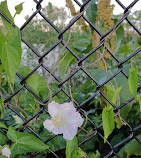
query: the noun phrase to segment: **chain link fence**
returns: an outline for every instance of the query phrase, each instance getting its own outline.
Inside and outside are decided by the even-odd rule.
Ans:
[[[107,102],[108,102],[113,106],[115,115],[117,114],[119,110],[125,107],[134,100],[134,97],[131,98],[117,107],[109,100],[101,90],[102,87],[108,83],[113,79],[121,72],[128,80],[127,74],[123,70],[125,64],[133,57],[140,53],[141,49],[140,47],[134,52],[131,53],[128,57],[121,61],[120,61],[106,45],[105,40],[110,34],[113,31],[117,28],[122,24],[125,19],[131,27],[135,30],[137,34],[141,35],[140,31],[128,17],[130,9],[140,0],[135,0],[127,7],[124,6],[120,0],[116,0],[117,5],[119,5],[124,11],[123,15],[117,23],[104,34],[102,34],[96,26],[88,19],[84,13],[86,7],[91,0],[86,0],[82,5],[78,0],[74,0],[74,3],[80,7],[80,14],[74,17],[68,25],[63,30],[59,30],[42,12],[42,0],[33,0],[36,4],[36,10],[26,21],[20,28],[21,32],[21,38],[23,43],[35,54],[38,59],[38,64],[27,76],[23,78],[22,74],[16,73],[17,77],[21,80],[21,87],[10,96],[5,98],[4,103],[7,104],[7,108],[8,108],[24,121],[23,127],[19,129],[20,132],[24,132],[25,128],[32,132],[35,136],[44,142],[48,143],[56,137],[56,135],[50,137],[49,139],[45,140],[34,130],[30,127],[28,125],[34,118],[38,118],[41,113],[46,112],[48,115],[48,109],[42,104],[46,104],[50,98],[48,98],[44,101],[41,100],[39,96],[36,95],[26,84],[26,80],[40,68],[43,67],[58,83],[58,88],[55,93],[52,94],[52,98],[56,96],[58,93],[63,92],[67,97],[71,99],[70,95],[63,87],[63,85],[82,69],[85,75],[97,85],[97,89],[95,93],[90,97],[80,104],[73,98],[74,103],[77,105],[77,110],[81,113],[83,117],[87,117],[86,116],[83,111],[79,110],[84,108],[91,101],[95,99],[99,95],[105,98]],[[81,17],[90,25],[93,30],[97,32],[100,38],[100,44],[95,47],[94,49],[87,53],[84,57],[80,58],[76,55],[74,51],[70,49],[68,45],[67,46],[63,39],[63,36]],[[22,36],[24,29],[34,17],[39,14],[40,14],[43,19],[58,33],[58,41],[41,56]],[[90,56],[103,46],[109,53],[115,62],[117,62],[117,71],[105,80],[104,82],[100,83],[93,77],[87,71],[83,66],[84,61]],[[59,45],[65,46],[68,51],[76,58],[77,62],[78,68],[76,69],[62,81],[53,73],[49,70],[48,66],[44,65],[44,59],[51,51],[55,49]],[[81,142],[80,141],[79,147],[87,143],[97,135],[100,141],[103,141],[103,150],[107,150],[107,154],[103,158],[114,157],[121,158],[117,153],[117,149],[119,150],[121,147],[134,138],[141,145],[141,141],[136,137],[136,132],[139,132],[141,129],[141,125],[136,126],[138,127],[133,128],[124,120],[123,120],[126,124],[126,126],[129,130],[125,139],[121,141],[118,144],[112,145],[108,139],[104,145],[104,138],[103,133],[101,133],[102,124],[96,126],[94,122],[88,118],[88,121],[91,126],[95,132],[89,136]],[[31,93],[40,104],[40,110],[28,119],[26,119],[18,112],[14,108],[9,105],[10,100],[22,90],[22,89],[26,89],[30,93]],[[59,158],[58,153],[53,152],[51,149],[46,149],[50,152],[50,157],[54,157]],[[28,154],[24,154],[25,157],[35,157],[40,153],[30,153]],[[10,24],[12,22],[0,11],[0,15],[4,17]],[[6,135],[4,130],[0,129],[0,132]],[[138,87],[138,93],[140,93],[140,87]],[[12,25],[15,27],[17,26],[14,24]],[[106,149],[104,149],[105,147],[106,145]],[[114,131],[113,134],[114,136]]]

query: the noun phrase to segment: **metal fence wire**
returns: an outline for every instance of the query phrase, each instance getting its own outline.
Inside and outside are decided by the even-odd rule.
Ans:
[[[27,125],[35,118],[38,118],[40,114],[44,112],[48,113],[47,108],[43,104],[48,103],[49,97],[44,101],[41,100],[39,96],[38,96],[27,86],[25,81],[33,74],[36,72],[38,68],[42,67],[49,73],[51,73],[51,70],[49,70],[48,66],[44,65],[44,58],[53,50],[59,45],[65,46],[65,42],[63,40],[63,34],[67,31],[82,17],[91,27],[94,30],[99,34],[100,38],[100,44],[92,50],[86,54],[83,58],[79,58],[75,53],[75,52],[70,49],[68,45],[66,45],[66,49],[76,58],[79,69],[74,70],[71,74],[67,76],[65,80],[61,81],[54,73],[51,74],[54,79],[59,83],[55,93],[51,96],[53,97],[56,96],[59,92],[63,92],[65,95],[71,99],[71,96],[63,88],[63,84],[64,84],[75,75],[78,71],[82,70],[88,77],[91,80],[97,85],[97,89],[95,94],[88,98],[82,103],[80,104],[75,100],[73,100],[77,106],[77,110],[83,109],[91,100],[95,99],[96,96],[101,95],[113,106],[115,115],[117,114],[118,110],[124,107],[135,99],[133,97],[121,105],[117,107],[102,93],[101,89],[104,85],[108,83],[113,79],[121,72],[128,80],[127,74],[123,71],[124,64],[128,62],[131,58],[137,55],[141,50],[141,48],[139,48],[122,61],[120,61],[106,45],[105,40],[110,33],[123,23],[125,19],[131,27],[137,32],[137,34],[141,35],[140,31],[129,18],[129,10],[140,0],[135,0],[127,7],[124,6],[120,0],[116,0],[117,4],[124,10],[124,13],[120,20],[103,35],[95,25],[85,16],[84,11],[86,7],[91,0],[87,0],[82,4],[77,0],[73,0],[80,8],[80,12],[79,16],[75,16],[67,26],[63,30],[59,30],[42,12],[42,0],[33,0],[36,4],[36,10],[26,21],[20,28],[21,32],[21,39],[23,43],[25,43],[28,48],[37,56],[38,60],[38,65],[24,78],[18,73],[16,74],[21,81],[21,87],[16,91],[9,97],[4,99],[4,103],[7,103],[7,107],[12,111],[24,121],[23,127],[17,130],[23,133],[25,129],[30,130],[35,136],[44,142],[47,143],[54,139],[54,138],[58,136],[54,135],[47,140],[43,140],[37,132]],[[40,14],[43,18],[58,34],[58,41],[41,56],[22,36],[24,29],[29,23],[37,14]],[[85,60],[91,55],[95,53],[97,49],[105,45],[105,48],[118,65],[117,68],[118,68],[116,73],[112,74],[112,76],[108,78],[101,84],[93,77],[89,73],[86,69],[82,67]],[[103,151],[105,144],[109,147],[108,148],[107,153],[104,157],[105,158],[111,157],[116,156],[114,157],[121,158],[117,153],[117,148],[119,149],[128,142],[134,138],[140,145],[141,141],[136,137],[136,132],[141,130],[141,125],[139,125],[135,128],[132,128],[126,121],[126,127],[129,128],[129,132],[126,138],[113,146],[107,139],[106,143],[104,144],[104,139],[103,135],[100,131],[102,124],[97,127],[93,121],[88,118],[88,121],[91,125],[93,127],[94,133],[82,141],[79,145],[79,147],[87,143],[93,138],[97,135],[100,140],[103,141]],[[23,89],[25,89],[31,93],[40,103],[40,110],[28,119],[26,121],[19,112],[18,112],[12,107],[8,105],[9,101],[17,94]],[[39,152],[33,153],[24,154],[25,157],[35,157],[40,153]],[[50,149],[46,149],[50,152],[50,157],[54,157],[59,158],[57,154]],[[0,11],[0,15],[4,17],[10,24],[12,22]],[[5,131],[0,128],[0,132],[6,135]],[[80,111],[84,118],[85,116],[84,112]],[[140,87],[138,87],[138,93],[140,93]],[[14,23],[13,25],[15,28],[16,26]]]

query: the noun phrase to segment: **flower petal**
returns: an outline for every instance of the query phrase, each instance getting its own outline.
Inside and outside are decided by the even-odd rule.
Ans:
[[[83,123],[84,120],[81,116],[79,112],[74,112],[70,115],[73,116],[70,118],[73,118],[69,121],[72,122],[70,123],[77,124],[77,127],[81,127]]]
[[[72,140],[77,133],[78,128],[77,127],[75,128],[65,129],[63,133],[63,138],[67,140]]]
[[[52,118],[58,113],[58,109],[60,105],[61,104],[54,102],[56,101],[52,101],[52,102],[48,104],[48,111]]]
[[[11,152],[9,148],[8,147],[4,147],[2,150],[2,155],[9,157],[11,154]]]
[[[65,131],[64,130],[60,128],[54,128],[52,131],[52,133],[56,135],[61,134]]]
[[[44,124],[44,128],[45,128],[51,132],[53,131],[51,130],[55,128],[55,127],[52,120],[46,120],[45,122],[44,120],[43,126]]]
[[[47,120],[43,123],[45,128],[56,135],[59,134],[63,134],[64,139],[71,140],[72,140],[77,133],[78,127],[81,127],[83,123],[84,119],[81,117],[80,113],[76,111],[76,109],[73,104],[72,102],[67,102],[63,104],[59,104],[54,101],[52,101],[48,106],[48,111],[52,118],[51,120]]]
[[[68,102],[61,104],[59,107],[59,108],[63,114],[64,111],[65,114],[69,114],[73,112],[76,112],[76,108],[74,106],[72,102]]]
[[[45,122],[44,120],[43,126],[44,124],[44,128],[45,128],[49,131],[56,135],[61,134],[65,131],[64,130],[60,128],[56,128],[55,125],[54,125],[52,120],[46,120]]]

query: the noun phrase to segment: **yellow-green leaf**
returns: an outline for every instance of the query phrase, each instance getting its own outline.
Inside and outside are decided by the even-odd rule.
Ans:
[[[7,1],[4,1],[0,3],[0,12],[1,12],[12,21],[13,19],[8,9],[7,5]],[[10,30],[11,26],[9,22],[2,16],[0,15],[1,18],[5,27],[6,31]]]
[[[0,49],[1,53],[0,54],[0,58],[2,62],[3,67],[5,71],[9,77],[10,80],[13,84],[15,79],[16,73],[20,65],[21,59],[22,50],[21,47],[21,39],[20,30],[17,28],[13,28],[12,26],[11,31],[10,29],[5,37],[5,42],[4,40],[1,44],[0,42]]]
[[[6,34],[5,36],[1,30],[0,33],[0,58],[2,62],[2,65],[5,71],[9,77],[10,81],[13,83],[14,83],[16,72],[18,69],[20,65],[22,51],[21,46],[21,34],[19,29],[12,26],[6,19],[1,16],[4,26],[6,29]],[[0,7],[0,11],[12,21],[13,21],[12,17],[8,9],[7,5],[7,1],[3,1],[5,2],[1,2]]]
[[[104,143],[105,143],[108,137],[112,132],[115,127],[114,119],[114,115],[113,108],[111,107],[105,107],[102,112],[103,127],[104,133]]]
[[[2,122],[0,122],[0,128],[7,129],[8,129],[6,125]]]
[[[76,157],[76,149],[78,152],[78,143],[76,135],[73,139],[74,140],[66,140],[66,158],[73,158],[72,155]]]
[[[135,98],[137,94],[137,87],[138,83],[137,74],[138,69],[136,68],[132,68],[134,69],[130,69],[129,72],[130,73],[129,76],[128,80],[129,88],[130,91]]]
[[[72,64],[74,60],[75,62],[75,57],[69,52],[70,53],[67,52],[65,53],[63,53],[65,54],[61,56],[59,66],[59,74],[63,80],[63,78],[64,78],[66,73],[67,73],[68,68],[71,64],[71,62]]]
[[[23,4],[25,2],[20,3],[19,5],[15,6],[16,14],[20,14],[22,12],[23,8]]]
[[[123,125],[123,124],[117,115],[115,118],[115,122],[117,125],[116,126],[119,130]]]
[[[138,96],[137,94],[137,98],[140,106],[140,112],[141,110],[141,92]]]
[[[113,86],[110,84],[108,84],[107,87],[107,98],[114,104],[116,104],[116,100],[118,100],[119,105],[120,103],[120,92],[122,88],[122,86],[121,86],[115,89],[117,90],[114,90]],[[108,107],[110,104],[108,101],[107,103]],[[118,104],[117,106],[119,106]]]
[[[4,100],[1,96],[0,102],[0,106],[1,116],[1,120],[3,118],[5,109],[4,106]]]

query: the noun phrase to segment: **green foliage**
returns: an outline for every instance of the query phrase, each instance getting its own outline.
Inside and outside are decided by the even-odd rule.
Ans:
[[[74,140],[66,140],[66,158],[75,158],[73,157],[78,158],[84,158],[85,156],[85,152],[78,148],[78,143],[76,135],[73,139]]]
[[[86,156],[85,152],[79,148],[78,152],[77,150],[77,154],[76,158],[85,158]]]
[[[120,48],[118,52],[119,53],[121,53],[125,55],[125,54],[129,54],[131,50],[131,44],[126,44],[121,47]]]
[[[137,43],[137,47],[141,45],[141,37],[139,37],[136,42]]]
[[[86,11],[86,14],[89,20],[90,20],[94,25],[96,21],[97,9],[97,2],[96,4],[97,0],[91,0],[90,5],[89,3],[89,7]],[[82,1],[85,2],[85,0]]]
[[[1,1],[0,8],[0,12],[1,12],[6,16],[12,21],[13,19],[8,9],[7,4],[7,0],[2,2]],[[6,18],[2,18],[4,17],[0,15],[0,16],[7,32],[8,31],[11,29],[11,26],[7,20],[4,19]]]
[[[49,148],[53,151],[55,152],[56,151],[63,149],[65,149],[66,145],[66,140],[62,137],[64,136],[59,135],[58,136],[54,138],[50,141],[48,143]],[[49,132],[50,131],[46,130],[41,134],[41,137],[45,140],[46,140],[53,136],[53,133]]]
[[[140,112],[141,110],[141,94],[140,94],[138,96],[137,94],[137,98],[140,106]]]
[[[118,88],[114,89],[116,87],[114,87],[110,84],[108,84],[107,89],[107,98],[110,99],[110,100],[114,105],[119,106],[120,104],[120,95],[119,95],[122,88],[122,86]],[[120,128],[123,124],[118,117],[117,115],[115,118],[116,119],[114,119],[117,125],[117,126],[115,127]],[[107,102],[107,106],[110,107],[111,106],[109,102]]]
[[[125,101],[129,100],[132,96],[130,92],[129,87],[127,80],[127,78],[121,73],[120,73],[114,78],[114,82],[112,79],[111,83],[112,82],[114,86],[119,87],[115,89],[117,90],[115,91],[119,91],[118,88],[119,90],[122,86],[122,91],[121,89],[119,93],[120,99],[120,100]],[[107,75],[106,74],[108,74],[108,76],[110,76],[116,72],[117,72],[118,69],[116,68],[111,68],[113,69],[109,69],[107,73],[105,72],[107,71],[98,69],[94,70],[91,69],[87,71],[100,83],[100,84],[104,82],[107,78]],[[132,105],[131,104],[127,104],[127,105],[121,108],[120,110],[120,114],[122,118],[126,120],[127,117],[132,107]],[[129,74],[129,70],[128,72],[130,65],[128,64],[126,65],[124,65],[124,72],[127,74]],[[118,124],[118,128],[120,128],[123,126],[123,122],[122,124],[121,121],[117,118],[115,118],[116,123]],[[115,93],[113,89],[112,91],[114,92],[113,96],[112,93],[111,95],[110,93],[108,98],[111,100],[113,97],[114,95],[114,98],[116,98]],[[115,83],[116,81],[116,85]]]
[[[4,106],[4,100],[1,96],[0,102],[0,106],[1,116],[1,120],[3,118],[5,109]]]
[[[6,125],[2,122],[0,122],[0,128],[7,129],[8,129]]]
[[[104,143],[105,143],[108,137],[112,132],[115,127],[114,119],[114,115],[113,108],[111,107],[105,107],[102,112],[103,127],[104,133]]]
[[[88,153],[88,156],[91,158],[100,158],[101,157],[101,153],[100,155],[99,151],[96,151],[96,154],[93,152]]]
[[[22,12],[23,8],[23,4],[25,2],[20,3],[19,5],[15,6],[16,14],[20,14]]]
[[[10,149],[11,149],[11,154],[10,158],[11,158],[16,155],[28,152],[38,151],[40,152],[47,149],[48,147],[49,146],[45,144],[40,140],[33,135],[32,134],[22,133],[17,131],[12,127],[10,127],[9,126],[7,135],[8,137],[13,143]]]
[[[0,145],[2,145],[2,146],[6,144],[8,140],[6,136],[0,132]]]
[[[26,132],[30,132],[26,128],[25,133],[16,132],[13,128],[9,127],[9,129],[7,127],[12,125],[16,128],[22,127],[23,121],[13,112],[6,107],[2,122],[0,122],[0,129],[7,131],[7,128],[9,138],[13,141],[12,150],[12,155],[16,158],[23,158],[26,156],[20,155],[16,155],[25,152],[43,151],[35,158],[46,157],[51,157],[49,151],[43,149],[48,149],[45,144],[40,145],[41,142],[36,141],[35,139],[31,140],[31,134],[26,134]],[[48,146],[52,151],[57,152],[60,158],[64,157],[65,146],[66,148],[66,154],[67,158],[80,158],[85,157],[85,152],[87,153],[90,158],[100,158],[105,156],[107,149],[103,150],[103,142],[98,140],[98,136],[97,135],[80,147],[85,151],[78,148],[78,143],[82,142],[87,136],[82,130],[78,136],[71,141],[65,141],[60,134],[48,142]],[[113,110],[109,103],[107,103],[107,107],[102,112],[101,97],[97,96],[93,99],[84,107],[88,116],[96,126],[102,123],[103,118],[104,138],[104,142],[112,132],[115,126],[114,121],[116,122],[117,126],[120,130],[115,129],[111,139],[109,139],[114,145],[126,138],[127,132],[124,128],[121,128],[123,124],[117,116],[114,118]],[[10,74],[10,70],[13,66],[10,62],[11,58],[10,50],[15,52],[14,56],[17,67],[14,65],[14,73],[18,70],[21,55],[20,50],[10,47],[14,44],[16,38],[18,37],[20,42],[20,31],[13,27],[0,15],[7,33],[3,33],[0,29],[0,51],[7,53],[2,62],[2,64],[6,61],[5,65],[0,65],[0,73],[1,75],[0,84],[6,91],[11,96],[11,91],[7,82],[3,68],[11,79],[14,81],[13,69]],[[34,18],[27,26],[24,30],[23,34],[23,38],[27,41],[40,52],[44,53],[49,48],[58,40],[55,36],[58,37],[57,33],[43,19]],[[79,72],[71,79],[72,92],[73,98],[80,104],[96,92],[96,85],[94,85],[92,80],[85,77]],[[132,97],[132,96],[129,90],[130,86],[128,84],[127,79],[121,72],[111,81],[115,87],[115,91],[111,85],[107,85],[107,96],[111,101],[114,104],[118,106],[116,100],[121,101],[126,101]],[[92,42],[89,38],[89,31],[85,31],[79,30],[80,27],[76,25],[75,29],[73,31],[72,38],[69,43],[70,49],[78,55],[80,59],[92,50]],[[116,37],[116,47],[114,52],[118,58],[120,56],[121,62],[131,51],[131,34],[128,34],[126,27],[124,31],[124,22],[116,31],[115,39]],[[136,127],[140,122],[139,104],[141,105],[141,95],[137,95],[139,103],[138,102],[132,105],[128,104],[120,109],[120,116],[127,121],[132,127]],[[38,95],[41,99],[49,97],[47,85],[45,79],[35,72],[28,79],[24,80],[28,87]],[[63,10],[56,7],[55,8],[50,2],[47,7],[42,9],[43,13],[61,30],[65,27],[66,23],[63,23],[67,17]],[[35,102],[35,98],[27,90],[22,89],[19,99],[20,108],[26,111],[29,116],[31,116],[41,108],[38,103]],[[43,126],[43,122],[49,115],[44,112],[37,118],[35,118],[30,122],[29,127],[33,128],[45,141],[54,135],[48,131],[44,132]],[[75,62],[75,57],[70,53],[64,53],[60,59],[59,70],[59,74],[62,80]],[[120,150],[119,155],[124,157],[128,157],[131,155],[139,155],[141,150],[135,142],[130,145],[125,146]],[[100,84],[108,78],[105,70],[99,70],[98,67],[90,67],[88,71]],[[86,13],[89,20],[95,25],[97,10],[97,4],[96,0],[92,0]],[[115,73],[119,69],[115,69],[117,63],[113,62],[111,57],[110,59],[105,59],[108,66],[108,76]],[[0,4],[0,11],[3,13],[12,21],[14,21],[8,10],[6,0]],[[31,65],[26,65],[30,67],[20,67],[19,72],[22,77],[26,77],[32,70],[35,64]],[[63,92],[52,98],[58,103],[62,103],[66,101],[70,101]],[[93,55],[85,60],[84,65],[92,63],[96,58],[95,52]],[[8,139],[0,132],[0,142],[2,146],[7,143]],[[134,49],[140,46],[141,40],[135,35],[135,42]],[[22,3],[15,7],[17,15],[21,13],[22,9]],[[134,60],[140,70],[140,56],[136,56]],[[128,70],[131,65],[124,65],[123,70],[127,75],[129,74]],[[15,80],[14,90],[22,86],[18,83],[20,80]],[[57,89],[58,83],[54,83],[50,86],[52,91]],[[85,128],[89,132],[92,128],[90,123],[88,122]],[[68,37],[68,31],[64,35],[64,42]],[[14,102],[12,98],[10,102],[13,106]],[[57,51],[60,52],[60,46],[58,46]],[[22,116],[23,113],[16,109]],[[11,44],[8,38],[14,42]],[[126,33],[128,37],[123,37]],[[26,56],[27,64],[28,62],[28,57]],[[0,59],[2,60],[1,56],[2,56],[0,52]],[[68,86],[64,86],[66,91],[67,87]],[[77,76],[81,75],[81,79]],[[18,95],[14,96],[18,99]],[[100,21],[102,26],[103,21]],[[31,58],[34,57],[31,53]],[[7,67],[4,66],[8,63]],[[45,56],[44,60],[46,60]]]
[[[9,77],[10,80],[13,84],[15,79],[16,73],[20,65],[21,59],[22,50],[21,49],[21,43],[20,30],[17,28],[11,27],[10,31],[9,29],[6,35],[0,36],[0,42],[1,40],[0,47],[0,58],[2,62],[3,67],[5,71]],[[2,32],[1,33],[2,35]]]
[[[51,150],[52,149],[54,152],[62,149],[65,149],[66,145],[66,143],[63,137],[62,136],[58,136],[56,137],[49,142],[48,144]]]
[[[0,155],[0,158],[6,158],[6,156]]]
[[[13,119],[14,117],[15,124],[17,124],[17,126],[15,126],[15,129],[19,128],[23,125],[24,121],[19,117],[16,115],[12,115]]]
[[[134,97],[135,98],[137,94],[137,88],[138,84],[137,73],[138,69],[136,68],[131,69],[129,70],[130,74],[128,80],[129,87],[130,91]]]
[[[132,140],[124,146],[122,147],[124,148],[120,149],[120,151],[118,153],[119,156],[123,158],[126,158],[131,156],[132,155],[141,156],[141,146],[139,142],[138,143],[136,139],[134,139]],[[141,140],[141,134],[136,137],[140,140]]]
[[[46,80],[35,72],[36,73],[33,73],[27,80],[26,78],[26,82],[25,82],[30,89],[34,91],[37,95],[40,95],[40,91],[41,92],[45,90],[49,90],[48,89]],[[21,77],[26,77],[31,71],[31,69],[25,66],[21,66],[18,72],[23,76]]]
[[[90,43],[92,42],[88,39],[83,38],[81,39],[78,41],[77,41],[76,45],[73,46],[73,48],[74,48],[80,52],[83,53],[91,52],[89,51],[93,48],[91,47],[89,50],[89,45],[90,47],[92,43]]]
[[[119,95],[122,88],[123,87],[121,87],[114,89],[114,87],[110,84],[108,84],[107,87],[107,98],[109,98],[112,103],[117,106],[119,105],[116,105],[116,102],[117,100],[120,105],[120,95]],[[107,105],[110,106],[110,104],[111,103],[107,102]]]
[[[119,129],[123,126],[123,124],[117,115],[115,118],[116,127]]]
[[[115,77],[118,87],[122,86],[122,90],[120,92],[120,100],[125,101],[129,100],[132,96],[130,92],[129,87],[127,80],[127,79],[124,75],[120,73],[116,78]],[[126,119],[132,107],[132,105],[130,104],[128,104],[120,109],[120,115],[123,119],[127,120]],[[125,65],[124,67],[124,71],[127,75],[129,73],[128,70],[130,66],[131,65]],[[121,124],[120,128],[121,128],[123,124]]]
[[[59,75],[60,75],[63,80],[65,76],[65,75],[67,72],[68,68],[70,65],[71,64],[75,61],[75,57],[69,52],[67,52],[63,54],[60,59],[59,68]]]
[[[116,44],[115,51],[113,52],[117,53],[121,46],[121,44],[124,38],[124,30],[123,26],[121,26],[117,29],[116,34]]]
[[[0,30],[0,58],[2,62],[3,67],[5,71],[9,77],[10,81],[13,83],[14,83],[16,72],[18,69],[20,65],[22,51],[21,48],[21,37],[20,30],[18,28],[12,27],[13,26],[9,23],[8,23],[6,19],[5,19],[1,16],[4,26],[6,30],[6,34],[2,34],[4,33]],[[5,2],[1,2],[0,7],[0,11],[5,15],[12,21],[13,21],[13,19],[8,9],[7,5],[7,1],[3,1]]]
[[[66,158],[74,158],[71,156],[76,156],[78,149],[78,143],[76,135],[73,139],[74,140],[66,140]]]

